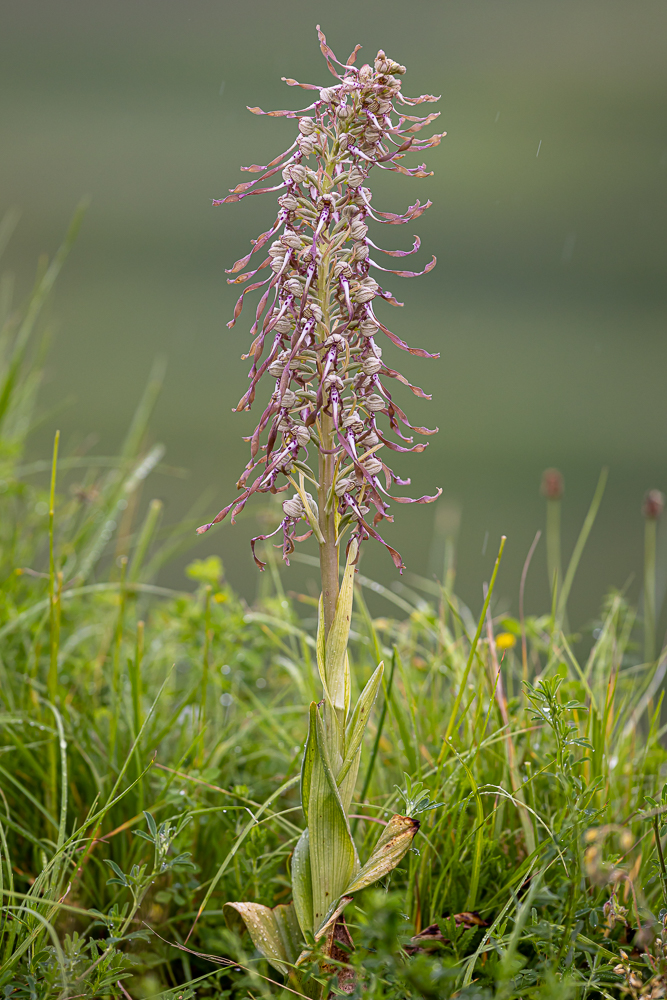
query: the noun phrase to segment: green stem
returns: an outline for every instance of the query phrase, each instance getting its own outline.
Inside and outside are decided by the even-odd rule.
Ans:
[[[121,666],[121,647],[123,635],[125,605],[126,601],[126,583],[127,556],[122,556],[121,561],[121,571],[119,601],[119,608],[114,641],[112,664],[111,693],[111,710],[109,736],[109,762],[113,765],[115,761],[118,723],[119,719],[120,701]]]
[[[603,468],[600,475],[594,496],[591,503],[568,566],[562,588],[558,597],[558,603],[556,615],[558,628],[560,627],[565,615],[570,591],[586,541],[595,521],[605,488],[608,475],[608,468]]]
[[[53,452],[49,508],[49,589],[50,611],[50,664],[47,685],[48,699],[55,704],[57,689],[57,663],[59,643],[59,610],[60,604],[59,595],[60,589],[56,583],[56,578],[54,544],[54,529],[55,495],[57,464],[60,432],[58,429],[55,435]]]
[[[49,506],[49,608],[50,630],[50,657],[47,681],[47,699],[52,705],[56,704],[58,681],[58,664],[62,578],[62,573],[56,573],[55,562],[54,530],[55,496],[56,479],[60,432],[57,430],[54,438]],[[57,799],[57,752],[56,743],[52,739],[49,743],[48,757],[49,769],[49,782],[48,786],[49,807],[55,811]]]
[[[647,663],[652,663],[655,658],[656,601],[656,549],[657,523],[656,519],[646,517],[645,523],[644,572],[644,658]]]
[[[561,508],[562,504],[560,498],[549,498],[547,502],[546,529],[547,562],[550,590],[553,595],[554,590],[559,588],[562,580],[561,555]]]
[[[142,724],[141,713],[142,683],[141,672],[144,648],[144,621],[138,621],[137,628],[135,654],[134,660],[130,662],[130,678],[133,714],[133,727],[134,739],[137,740],[134,752],[136,765],[136,775],[138,780],[141,774],[141,748],[137,736],[141,729]],[[138,812],[142,812],[144,807],[143,798],[143,782],[138,783]]]
[[[467,680],[470,672],[481,633],[485,623],[486,615],[494,588],[507,537],[503,535],[486,597],[479,620],[477,630],[470,648],[469,655],[450,717],[437,763],[439,768],[442,764],[448,747],[448,742],[454,729],[461,703],[466,687]]]
[[[658,816],[653,816],[653,823],[654,835],[660,868],[660,877],[663,896],[663,902],[667,907],[667,869],[665,863],[661,842]]]
[[[321,412],[320,424],[319,479],[318,497],[320,530],[323,539],[320,543],[320,565],[323,602],[325,638],[333,622],[339,589],[339,554],[336,542],[336,512],[334,503],[327,511],[327,502],[333,483],[336,459],[332,453],[335,443],[335,429],[333,418],[325,412],[326,406]],[[319,304],[323,314],[320,326],[320,334],[324,340],[330,335],[330,261],[326,253],[319,264],[317,274]],[[334,163],[332,157],[327,157],[324,166],[323,191],[330,186]]]
[[[204,637],[201,687],[200,696],[199,717],[200,747],[199,756],[201,765],[203,762],[204,751],[203,746],[203,735],[206,722],[206,704],[210,663],[210,640],[211,636],[210,621],[210,615],[211,585],[206,585],[205,592]]]

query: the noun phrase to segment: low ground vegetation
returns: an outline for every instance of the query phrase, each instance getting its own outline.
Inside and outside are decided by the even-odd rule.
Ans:
[[[29,464],[24,457],[39,380],[39,312],[64,258],[64,251],[39,273],[34,294],[23,311],[6,304],[0,390],[0,892],[0,989],[6,998],[191,997],[250,998],[295,995],[249,942],[226,926],[222,904],[240,898],[273,906],[290,900],[289,859],[303,827],[297,787],[310,702],[319,697],[315,642],[317,608],[287,596],[270,545],[264,550],[270,568],[261,598],[250,608],[229,588],[218,558],[191,561],[182,593],[156,584],[159,569],[192,538],[192,523],[162,528],[159,503],[140,504],[164,453],[145,443],[158,377],[153,378],[116,459],[77,452]],[[343,979],[358,997],[661,997],[667,990],[662,926],[667,912],[667,875],[661,846],[667,764],[661,710],[664,653],[647,661],[645,627],[622,593],[610,592],[591,630],[577,637],[568,632],[566,591],[538,618],[503,614],[493,600],[481,620],[456,597],[452,546],[440,581],[410,577],[400,595],[358,574],[350,646],[355,683],[364,684],[382,659],[386,665],[382,689],[368,726],[352,827],[362,862],[386,819],[395,811],[418,817],[422,825],[410,851],[386,881],[357,895],[346,912],[356,947],[342,961],[312,962],[310,993],[336,994]],[[369,588],[387,598],[387,616],[372,618],[364,598]]]

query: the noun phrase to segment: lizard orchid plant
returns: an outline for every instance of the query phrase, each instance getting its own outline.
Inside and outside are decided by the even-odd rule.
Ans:
[[[391,495],[392,484],[407,485],[384,460],[385,452],[423,452],[426,442],[413,443],[413,434],[430,435],[436,431],[412,426],[387,386],[390,379],[401,381],[421,398],[431,398],[383,361],[378,339],[381,332],[396,346],[420,357],[438,357],[409,346],[385,326],[375,309],[379,300],[401,304],[371,276],[371,270],[412,278],[435,267],[435,258],[421,271],[393,270],[376,263],[374,252],[400,258],[418,252],[419,238],[410,250],[381,250],[369,237],[368,220],[395,226],[413,221],[431,205],[417,200],[402,215],[373,209],[368,177],[373,167],[419,178],[429,176],[424,165],[409,167],[402,163],[407,152],[437,146],[444,133],[420,139],[419,133],[439,115],[413,116],[405,110],[438,99],[428,95],[410,99],[402,94],[400,78],[406,69],[379,51],[373,65],[355,66],[358,45],[345,64],[339,63],[318,26],[319,44],[335,83],[324,88],[286,78],[287,85],[315,92],[315,101],[300,111],[251,112],[296,119],[299,133],[291,146],[267,165],[243,168],[262,176],[238,185],[216,204],[228,204],[256,194],[278,191],[279,214],[271,227],[254,241],[252,251],[232,266],[230,284],[243,284],[268,269],[267,276],[251,282],[239,297],[229,328],[239,319],[247,293],[262,289],[252,328],[250,385],[235,410],[251,409],[261,378],[272,379],[272,391],[250,440],[250,459],[237,484],[241,494],[198,532],[205,532],[231,512],[232,523],[253,494],[291,492],[282,504],[283,518],[275,532],[252,539],[253,556],[260,569],[265,568],[254,547],[281,532],[285,563],[297,544],[314,534],[319,544],[322,590],[316,648],[323,700],[312,704],[301,777],[301,800],[306,826],[292,854],[292,903],[271,908],[252,902],[227,903],[230,922],[243,921],[257,948],[277,970],[304,989],[319,988],[301,981],[299,968],[316,946],[323,955],[343,962],[351,943],[342,913],[353,894],[392,871],[409,848],[420,824],[412,816],[391,817],[367,861],[361,865],[348,817],[357,776],[364,731],[381,682],[383,667],[380,663],[351,711],[347,648],[359,547],[369,537],[385,545],[399,571],[404,567],[399,553],[384,541],[378,529],[383,520],[392,520],[388,502],[429,503],[439,495],[414,498]],[[342,969],[338,987],[350,993],[354,981]],[[339,551],[347,534],[346,565],[340,579]],[[264,258],[257,268],[245,270],[256,253]],[[279,184],[256,187],[278,173]]]

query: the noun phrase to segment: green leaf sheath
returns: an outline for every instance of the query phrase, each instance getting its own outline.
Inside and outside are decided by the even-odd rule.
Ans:
[[[312,769],[309,802],[309,837],[313,902],[313,927],[317,931],[331,908],[337,901],[358,867],[358,858],[341,798],[326,750],[324,728],[319,712],[316,718],[317,753]]]

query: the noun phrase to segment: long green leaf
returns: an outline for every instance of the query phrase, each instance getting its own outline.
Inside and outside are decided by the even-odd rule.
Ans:
[[[298,921],[304,935],[308,932],[313,933],[313,908],[312,883],[309,842],[309,830],[304,830],[293,851],[291,867],[293,900]]]
[[[353,714],[347,728],[346,739],[346,753],[342,768],[337,777],[337,781],[340,786],[350,767],[353,759],[359,750],[372,708],[377,695],[384,670],[384,664],[382,661],[376,669],[364,688],[358,700]]]
[[[325,662],[327,683],[333,704],[339,717],[341,725],[345,725],[346,717],[349,710],[349,664],[347,656],[347,649],[351,619],[354,589],[355,562],[358,550],[357,543],[353,539],[349,549],[347,562],[338,597],[333,621],[326,640]]]
[[[356,849],[350,833],[348,822],[328,756],[323,722],[319,712],[316,717],[317,754],[313,763],[311,778],[308,816],[313,905],[313,928],[317,931],[331,908],[353,876],[358,864]]]
[[[315,729],[316,725],[317,704],[313,701],[310,706],[310,714],[308,734],[302,762],[301,775],[301,803],[306,823],[308,823],[308,810],[309,806],[311,782],[313,766],[317,752],[316,735]]]
[[[384,669],[383,662],[376,669],[366,685],[359,698],[353,714],[347,726],[345,757],[340,770],[337,775],[337,781],[346,813],[349,811],[357,780],[361,757],[361,745],[371,711],[377,696]]]

